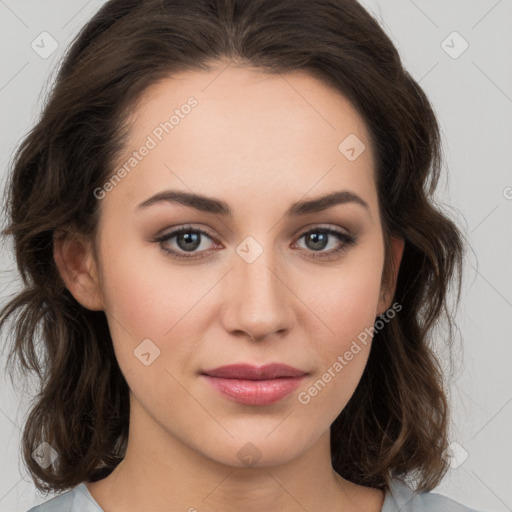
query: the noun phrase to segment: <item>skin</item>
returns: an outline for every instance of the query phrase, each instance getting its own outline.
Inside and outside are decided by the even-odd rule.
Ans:
[[[350,483],[333,471],[330,456],[330,426],[352,396],[366,364],[371,341],[306,405],[299,402],[298,393],[308,390],[366,328],[391,305],[395,282],[382,286],[384,245],[369,135],[361,117],[340,93],[301,71],[277,76],[223,62],[208,72],[185,72],[151,86],[132,113],[130,136],[120,166],[173,111],[193,96],[199,104],[102,199],[95,257],[92,242],[78,235],[55,241],[55,259],[68,289],[85,308],[106,311],[118,363],[131,390],[130,432],[126,458],[108,478],[87,485],[93,497],[106,512],[153,511],[355,511],[376,512],[382,508],[384,492]],[[243,405],[226,398],[203,381],[198,371],[236,362],[264,364],[279,361],[309,372],[298,390],[275,404],[264,406]],[[182,204],[163,202],[141,209],[136,205],[166,189],[198,193],[226,201],[234,211],[232,217],[198,211]],[[368,208],[352,202],[294,218],[284,216],[291,203],[340,190],[350,190],[366,201]],[[163,250],[167,247],[188,255],[176,238],[160,243],[154,238],[187,224],[208,231],[192,260],[176,260]],[[324,249],[317,249],[304,233],[321,226],[357,236],[356,243],[330,258],[315,258],[345,244],[331,234]],[[349,134],[355,134],[367,147],[357,159],[351,162],[337,148]],[[147,338],[160,349],[160,355],[146,367],[133,352]],[[264,251],[250,264],[235,251],[251,235]],[[396,277],[404,242],[392,239]],[[258,463],[251,465],[237,455],[242,448],[257,453]]]

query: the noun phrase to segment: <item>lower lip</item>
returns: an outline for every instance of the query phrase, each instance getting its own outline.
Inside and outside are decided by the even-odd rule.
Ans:
[[[297,389],[305,376],[273,379],[256,381],[252,380],[229,379],[225,378],[212,377],[208,375],[203,375],[207,382],[218,391],[227,397],[242,404],[251,405],[268,405],[277,402]]]

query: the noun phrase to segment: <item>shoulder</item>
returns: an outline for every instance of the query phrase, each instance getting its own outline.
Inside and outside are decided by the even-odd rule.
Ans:
[[[52,498],[41,504],[31,508],[26,512],[104,512],[102,510],[89,493],[85,484],[81,483],[68,491]]]
[[[393,480],[391,488],[387,491],[381,512],[439,512],[440,509],[444,512],[478,512],[476,510],[463,505],[445,496],[435,493],[429,492],[415,493],[403,482],[399,480]]]

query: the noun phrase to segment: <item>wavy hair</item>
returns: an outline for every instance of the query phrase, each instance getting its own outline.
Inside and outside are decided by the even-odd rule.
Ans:
[[[439,340],[433,329],[444,320],[443,345],[452,349],[454,323],[449,302],[452,286],[460,300],[464,239],[457,226],[436,202],[434,197],[442,166],[441,138],[436,116],[423,90],[404,68],[396,48],[376,20],[355,0],[109,0],[80,31],[65,55],[41,115],[12,158],[6,199],[7,225],[2,235],[12,236],[22,287],[0,311],[0,327],[9,329],[7,366],[12,377],[14,367],[38,378],[39,392],[27,415],[22,437],[23,459],[39,491],[59,491],[107,476],[123,458],[126,449],[129,419],[129,389],[117,363],[104,311],[84,309],[66,289],[53,258],[53,237],[69,227],[90,237],[96,234],[99,201],[92,192],[110,176],[127,136],[129,114],[148,87],[183,70],[207,70],[220,59],[272,73],[305,71],[345,95],[366,123],[376,158],[375,174],[386,249],[383,279],[389,278],[391,270],[390,236],[406,240],[394,298],[402,308],[375,336],[368,361],[355,393],[331,426],[331,456],[333,469],[346,479],[365,486],[387,489],[391,478],[416,475],[418,490],[432,490],[446,472],[449,417],[444,374],[434,346]],[[32,451],[46,440],[58,454],[58,459],[44,468],[32,458]]]

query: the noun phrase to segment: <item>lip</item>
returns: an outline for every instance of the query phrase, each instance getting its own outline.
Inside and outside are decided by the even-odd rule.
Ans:
[[[243,363],[241,364],[232,364],[208,370],[201,371],[201,373],[212,377],[216,377],[230,379],[257,380],[264,380],[288,377],[301,377],[308,373],[285,364],[277,363],[267,364],[259,367],[249,364]]]
[[[259,367],[247,364],[233,364],[201,372],[202,378],[215,389],[226,397],[237,402],[248,405],[268,405],[279,401],[294,391],[306,376],[307,372],[279,363],[274,363]]]

